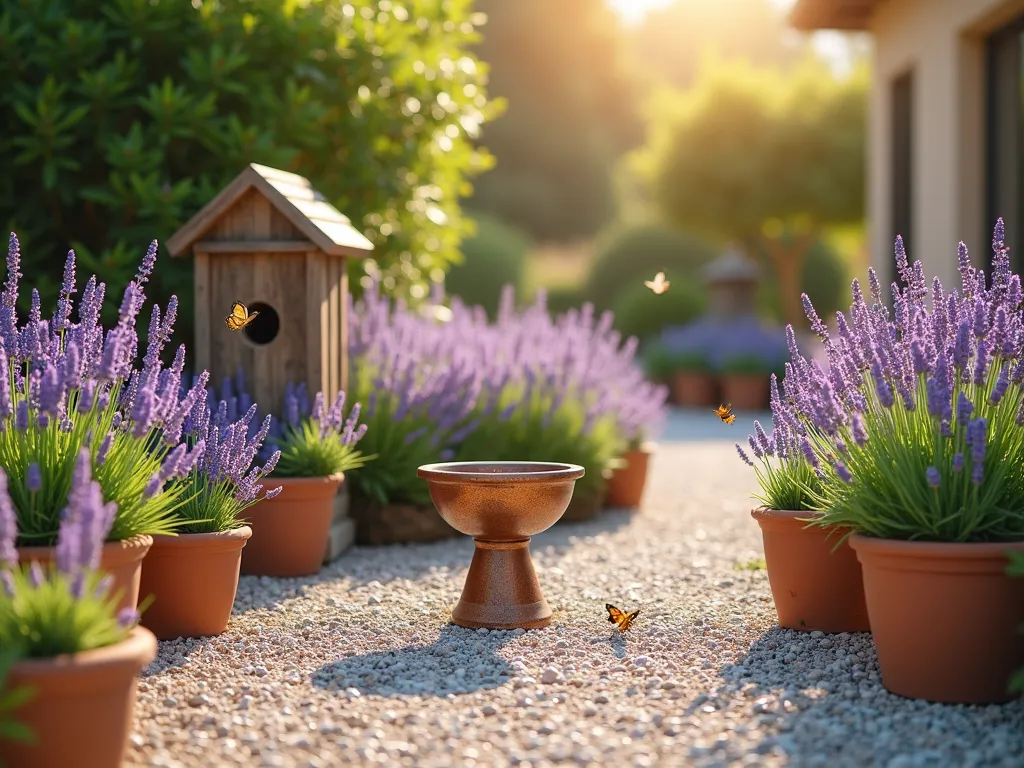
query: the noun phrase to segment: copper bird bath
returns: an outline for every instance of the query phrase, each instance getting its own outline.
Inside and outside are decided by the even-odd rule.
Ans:
[[[529,462],[455,462],[420,466],[417,475],[427,481],[431,497],[440,516],[457,530],[474,538],[475,550],[460,600],[452,612],[452,622],[463,627],[501,629],[545,627],[551,622],[552,611],[542,593],[529,550],[530,538],[550,528],[564,513],[572,497],[575,481],[584,475],[584,468],[573,464]]]

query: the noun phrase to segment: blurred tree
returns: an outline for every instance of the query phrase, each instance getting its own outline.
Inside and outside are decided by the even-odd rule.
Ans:
[[[677,0],[672,4],[649,11],[641,23],[628,31],[626,46],[630,64],[650,82],[686,88],[692,85],[699,69],[700,57],[715,54],[732,59],[742,59],[758,65],[778,66],[796,64],[807,51],[807,39],[788,26],[783,10],[771,0]]]
[[[612,162],[643,139],[633,85],[621,65],[621,33],[617,19],[602,0],[477,0],[476,8],[489,16],[477,54],[492,67],[488,91],[507,100],[507,112],[484,130],[483,142],[498,160],[495,169],[478,179],[472,206],[494,213],[539,240],[566,241],[592,234],[614,216],[615,198],[610,176]]]
[[[667,219],[687,229],[723,242],[732,239],[742,242],[752,255],[758,247],[766,248],[778,279],[785,321],[798,326],[804,319],[799,297],[802,268],[806,252],[818,238],[821,226],[858,221],[863,217],[865,117],[867,70],[860,66],[849,79],[837,79],[822,62],[810,59],[788,74],[742,62],[718,63],[705,69],[692,89],[680,95],[663,94],[650,113],[648,145],[635,156],[636,167],[652,187],[652,196]]]
[[[523,285],[527,254],[531,245],[529,237],[518,229],[511,227],[492,215],[472,212],[468,212],[476,224],[476,233],[462,243],[463,261],[452,266],[445,279],[446,291],[463,299],[466,304],[483,306],[492,319],[496,316],[503,286],[511,284],[519,297]]]
[[[0,218],[23,239],[23,270],[51,302],[66,248],[74,246],[84,269],[98,273],[115,303],[151,238],[164,240],[251,161],[304,174],[367,234],[377,247],[373,260],[352,264],[356,277],[364,268],[383,277],[385,288],[416,298],[427,294],[426,282],[440,282],[467,229],[458,199],[471,191],[466,178],[489,167],[490,156],[472,146],[482,123],[500,108],[485,97],[486,69],[468,51],[484,18],[473,12],[472,0],[303,0],[6,0],[0,8],[0,158]],[[155,298],[163,302],[173,291],[182,295],[181,332],[191,329],[191,263],[165,261],[156,273]]]

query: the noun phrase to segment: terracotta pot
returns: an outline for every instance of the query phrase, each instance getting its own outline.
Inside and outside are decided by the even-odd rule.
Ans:
[[[673,398],[678,405],[685,407],[704,407],[716,405],[716,382],[710,373],[698,371],[678,371],[673,374],[670,387]]]
[[[140,591],[141,599],[153,594],[154,601],[142,614],[141,623],[161,640],[219,635],[227,629],[238,584],[242,551],[253,530],[246,526],[234,530],[218,533],[182,534],[175,536],[155,536],[153,545],[143,564]]]
[[[836,633],[870,631],[870,626],[865,601],[861,568],[856,556],[846,541],[834,552],[832,551],[842,531],[812,526],[798,518],[814,518],[815,512],[756,509],[751,513],[761,528],[767,571],[780,626],[787,629]]]
[[[761,374],[723,374],[720,379],[721,389],[721,398],[723,402],[732,404],[733,408],[737,410],[763,410],[768,407],[770,386],[770,376]]]
[[[132,724],[138,674],[156,657],[157,641],[147,629],[135,628],[126,640],[118,644],[77,654],[45,659],[30,659],[16,662],[10,670],[7,684],[14,688],[25,686],[34,688],[34,696],[13,714],[34,732],[34,744],[15,743],[0,739],[0,760],[11,768],[56,768],[60,766],[79,768],[115,768],[122,765]]]
[[[357,544],[374,546],[416,542],[420,543],[436,541],[455,537],[460,534],[442,518],[434,507],[422,507],[410,504],[394,504],[384,505],[363,499],[351,504],[351,514],[356,523],[356,535],[355,540]]]
[[[849,542],[863,566],[865,592],[883,685],[894,694],[935,702],[971,704],[1001,703],[1017,698],[1006,689],[1011,674],[1024,665],[1024,645],[1017,630],[1024,619],[1024,580],[1010,578],[1006,573],[1008,550],[1024,551],[1024,543],[946,543],[897,541],[853,535]]]
[[[100,568],[112,577],[113,583],[110,594],[114,594],[121,590],[122,595],[118,604],[118,610],[128,607],[135,608],[139,601],[139,592],[142,564],[153,543],[153,537],[146,535],[138,535],[122,541],[106,542],[102,550]],[[19,564],[35,561],[45,565],[54,561],[56,547],[18,547]]]
[[[598,515],[604,506],[604,489],[599,492],[591,492],[578,495],[574,494],[566,510],[556,523],[573,522],[580,522],[588,520]]]
[[[605,501],[606,507],[635,509],[639,507],[645,487],[652,448],[646,445],[636,449],[627,451],[621,458],[626,462],[624,467],[614,470],[608,483]]]
[[[263,483],[268,487],[282,486],[282,491],[275,498],[262,500],[246,510],[246,522],[252,529],[252,535],[242,552],[240,573],[276,577],[296,577],[316,574],[322,566],[334,511],[334,501],[344,477],[340,473],[334,476],[309,478],[269,478]]]

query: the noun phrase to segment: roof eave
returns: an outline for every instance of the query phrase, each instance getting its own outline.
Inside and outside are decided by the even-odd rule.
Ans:
[[[871,26],[870,22],[878,0],[855,0],[851,3],[847,0],[799,0],[787,16],[791,26],[800,31],[809,32],[820,30],[853,31],[869,31]]]

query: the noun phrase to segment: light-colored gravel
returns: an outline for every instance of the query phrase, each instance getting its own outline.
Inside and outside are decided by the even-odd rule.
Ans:
[[[748,513],[754,473],[737,460],[730,443],[663,443],[655,458],[645,508],[637,515],[614,511],[586,524],[557,527],[534,540],[533,556],[556,621],[547,629],[529,632],[467,631],[447,624],[450,606],[457,600],[472,550],[469,539],[421,546],[352,550],[314,579],[276,580],[242,577],[233,624],[225,635],[208,640],[161,643],[159,657],[141,682],[130,766],[433,766],[599,764],[630,766],[803,766],[907,768],[1021,768],[1024,764],[1024,703],[982,708],[934,705],[897,698],[882,689],[869,635],[827,636],[778,630],[765,572],[736,568],[762,556],[759,532]],[[621,636],[606,620],[604,602],[642,610],[633,630]]]

